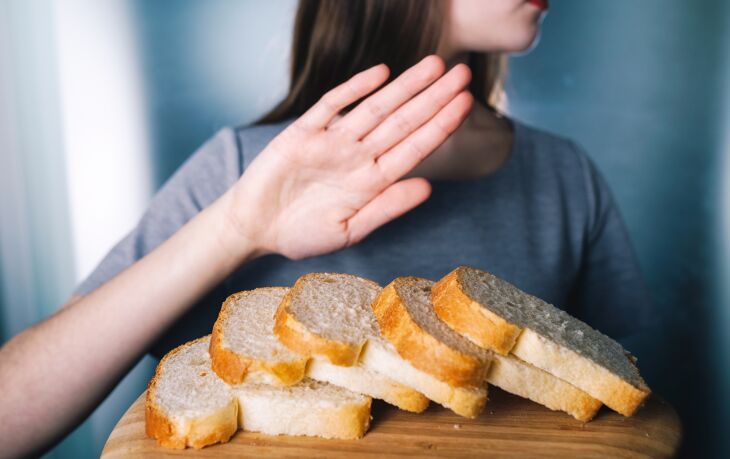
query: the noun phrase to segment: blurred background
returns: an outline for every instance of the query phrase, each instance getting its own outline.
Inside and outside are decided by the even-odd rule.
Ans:
[[[106,253],[136,223],[156,189],[205,140],[223,126],[249,123],[284,96],[287,86],[287,60],[296,1],[192,0],[0,0],[0,301],[0,336],[2,342],[56,310]],[[685,429],[684,455],[694,457],[730,457],[730,393],[730,167],[730,3],[719,0],[696,2],[676,0],[556,0],[551,4],[539,45],[529,53],[511,58],[507,89],[509,115],[579,141],[597,163],[616,194],[654,298],[665,313],[651,335],[622,343],[639,357],[639,365],[650,386],[678,409]],[[146,356],[93,415],[46,457],[97,457],[111,429],[130,403],[142,392],[157,362]]]

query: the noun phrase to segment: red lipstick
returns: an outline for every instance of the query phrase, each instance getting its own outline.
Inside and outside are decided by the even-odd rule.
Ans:
[[[543,10],[547,10],[549,6],[548,5],[548,0],[527,0],[528,2],[539,9]]]

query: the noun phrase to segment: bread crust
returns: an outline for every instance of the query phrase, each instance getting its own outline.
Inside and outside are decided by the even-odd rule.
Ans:
[[[455,349],[438,340],[420,327],[410,314],[403,300],[395,289],[398,283],[411,281],[419,279],[411,276],[397,278],[383,289],[372,305],[373,310],[378,321],[382,335],[393,344],[399,354],[416,368],[432,375],[438,379],[453,386],[462,387],[466,386],[475,387],[483,387],[490,361],[484,361]]]
[[[464,291],[460,283],[458,273],[461,267],[454,270],[432,286],[432,301],[436,314],[453,329],[483,348],[493,350],[502,355],[507,355],[515,344],[523,329],[506,321],[471,299]]]
[[[327,433],[322,436],[328,435],[332,438],[349,439],[358,439],[362,438],[369,428],[371,416],[371,409],[372,399],[368,397],[366,403],[360,404],[350,404],[342,406],[332,416],[328,417],[327,428]]]
[[[323,438],[351,439],[361,439],[367,431],[369,427],[371,416],[371,406],[372,400],[369,396],[363,404],[347,404],[331,409],[327,416],[319,416],[317,428]]]
[[[148,436],[157,440],[161,446],[176,449],[183,449],[189,446],[197,449],[220,442],[227,442],[238,429],[238,402],[232,395],[230,402],[222,408],[208,415],[182,423],[177,423],[170,419],[154,401],[155,388],[162,369],[170,358],[187,347],[207,338],[207,336],[189,342],[179,346],[165,355],[156,368],[155,374],[148,384],[145,407],[145,431]]]
[[[487,393],[487,385],[485,384],[482,390],[475,390],[471,388],[460,387],[452,388],[447,401],[442,404],[458,415],[473,419],[477,417],[483,410],[488,400]]]
[[[233,303],[242,297],[258,291],[279,289],[281,287],[266,287],[248,291],[240,292],[230,295],[224,302],[218,317],[213,327],[210,343],[209,352],[211,359],[211,365],[216,374],[224,381],[233,385],[242,383],[250,373],[263,372],[273,375],[276,381],[285,386],[295,384],[304,378],[307,359],[303,358],[289,362],[285,361],[269,362],[252,358],[235,352],[223,344],[224,330],[224,325],[228,318]]]
[[[632,416],[652,391],[647,387],[635,387],[603,367],[586,358],[580,356],[573,351],[559,346],[527,328],[513,350],[514,355],[572,384],[600,401],[613,410],[625,416]]]
[[[564,411],[580,421],[587,422],[591,420],[602,406],[601,402],[583,391],[547,372],[531,365],[514,356],[496,356],[487,379],[489,383],[521,397],[527,398],[554,410]]]
[[[335,340],[325,338],[308,330],[306,326],[294,318],[289,310],[292,299],[298,293],[301,288],[302,281],[311,276],[315,277],[318,273],[301,276],[284,297],[276,312],[275,318],[274,333],[283,344],[293,351],[308,358],[314,355],[322,355],[335,365],[350,366],[357,364],[361,352],[366,342],[349,344]]]

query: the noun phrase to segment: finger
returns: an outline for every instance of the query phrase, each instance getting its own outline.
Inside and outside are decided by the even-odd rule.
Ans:
[[[301,126],[312,130],[323,129],[344,108],[365,96],[387,81],[390,72],[388,67],[384,64],[379,64],[356,74],[346,81],[325,93],[319,100],[295,121]]]
[[[432,83],[444,73],[445,65],[442,58],[436,55],[429,55],[407,70],[386,86],[360,103],[335,124],[336,126],[350,132],[358,139],[362,138],[389,116],[392,112]]]
[[[471,93],[465,90],[460,93],[435,116],[420,128],[389,151],[377,158],[376,163],[382,175],[386,182],[392,182],[398,179],[410,171],[437,148],[459,127],[470,111],[473,101]]]
[[[368,145],[367,151],[375,157],[388,150],[405,138],[429,120],[451,101],[467,86],[471,79],[471,72],[468,66],[460,64],[453,68],[445,75],[416,97],[408,102],[397,110],[365,137],[361,140]]]
[[[426,200],[431,192],[431,186],[427,180],[416,177],[396,182],[385,189],[348,220],[348,228],[349,232],[348,245],[356,244],[377,228],[411,210]]]

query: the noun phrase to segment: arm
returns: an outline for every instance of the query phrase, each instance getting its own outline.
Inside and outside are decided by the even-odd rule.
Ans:
[[[29,447],[44,445],[64,435],[90,413],[143,354],[152,341],[201,295],[219,282],[238,265],[260,255],[255,245],[232,234],[228,214],[224,212],[231,195],[226,195],[203,211],[155,250],[90,294],[71,302],[51,317],[11,339],[0,351],[0,426],[0,442],[5,453],[29,452]]]
[[[0,455],[20,455],[43,450],[79,423],[103,398],[152,343],[181,314],[240,265],[264,254],[277,253],[295,259],[327,253],[358,243],[374,229],[417,206],[429,196],[429,184],[422,178],[398,180],[438,147],[463,121],[472,105],[471,95],[464,90],[471,76],[466,66],[458,65],[444,76],[444,62],[432,56],[423,60],[340,118],[337,114],[387,81],[387,67],[377,66],[360,73],[323,96],[320,101],[270,142],[232,187],[153,250],[100,287],[10,340],[0,351]]]

